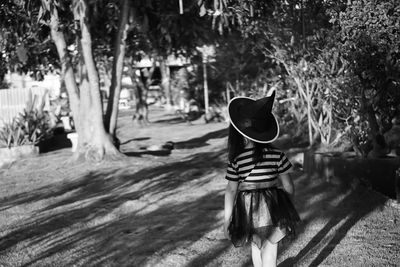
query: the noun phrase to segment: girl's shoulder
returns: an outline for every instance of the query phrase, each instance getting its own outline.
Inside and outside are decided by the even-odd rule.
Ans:
[[[234,162],[236,162],[242,158],[245,157],[247,157],[253,154],[255,150],[255,148],[253,147],[249,147],[251,148],[246,148],[241,151],[236,157],[234,160]]]

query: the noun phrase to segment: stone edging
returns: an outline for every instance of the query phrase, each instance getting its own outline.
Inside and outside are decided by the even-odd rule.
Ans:
[[[22,145],[24,146],[20,146],[8,148],[0,148],[0,168],[6,167],[9,166],[18,159],[34,155],[37,155],[39,152],[39,148],[33,145]]]
[[[400,204],[400,173],[395,173],[400,167],[400,157],[386,158],[367,158],[365,159],[353,157],[349,157],[338,155],[334,155],[327,153],[320,153],[312,151],[306,151],[304,154],[304,171],[311,175],[316,175],[324,179],[329,180],[334,178],[346,182],[350,182],[354,179],[358,179],[372,187],[375,191],[379,192],[392,199],[396,199]]]

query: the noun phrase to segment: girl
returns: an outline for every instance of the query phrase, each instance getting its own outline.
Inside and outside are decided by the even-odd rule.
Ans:
[[[232,242],[235,247],[240,247],[251,241],[253,263],[255,267],[276,266],[278,242],[282,240],[285,236],[294,234],[295,225],[300,219],[288,195],[294,196],[294,188],[293,183],[287,171],[291,168],[291,164],[284,153],[274,148],[271,144],[279,135],[279,126],[274,116],[271,112],[275,95],[275,91],[271,96],[256,100],[244,97],[237,97],[231,100],[228,106],[230,121],[228,144],[228,154],[229,162],[226,177],[228,183],[225,193],[225,213],[224,228],[225,236]]]

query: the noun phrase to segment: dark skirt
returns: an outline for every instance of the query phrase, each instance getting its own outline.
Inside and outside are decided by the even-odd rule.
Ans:
[[[229,234],[232,242],[235,247],[240,247],[251,241],[255,242],[260,248],[263,241],[267,239],[270,240],[272,236],[278,236],[278,241],[285,236],[294,236],[296,224],[301,220],[288,194],[282,189],[275,187],[269,188],[238,191],[235,202],[232,214],[232,219],[228,229]],[[261,240],[253,240],[253,235],[257,235]]]

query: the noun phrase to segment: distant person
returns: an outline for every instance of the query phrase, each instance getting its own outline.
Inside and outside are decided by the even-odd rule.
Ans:
[[[288,173],[291,164],[285,154],[272,146],[271,143],[279,136],[279,126],[271,111],[275,95],[274,91],[271,96],[255,100],[245,97],[237,97],[231,100],[228,106],[228,112],[231,124],[229,129],[228,146],[228,164],[226,178],[228,182],[225,193],[225,208],[224,231],[226,237],[230,240],[236,248],[251,242],[252,254],[252,260],[255,267],[268,266],[276,266],[278,244],[285,236],[294,235],[296,223],[301,220],[291,200],[294,193],[294,185]]]

